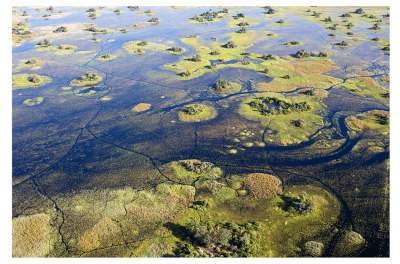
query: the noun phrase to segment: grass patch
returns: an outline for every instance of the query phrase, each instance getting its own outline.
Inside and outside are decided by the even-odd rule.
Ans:
[[[12,80],[13,90],[31,88],[42,86],[51,82],[53,80],[49,77],[36,74],[16,74],[12,76]]]
[[[256,96],[251,96],[243,100],[239,109],[239,113],[246,118],[255,121],[259,121],[269,129],[268,133],[266,133],[264,140],[272,144],[279,145],[286,145],[297,144],[305,141],[320,128],[324,125],[324,120],[321,114],[324,108],[318,96],[300,95],[293,97],[285,97],[284,95],[276,93],[264,93]]]
[[[27,106],[35,106],[43,103],[44,101],[44,97],[37,97],[33,98],[27,99],[23,101],[23,104]]]
[[[217,114],[216,110],[211,106],[210,106],[203,104],[189,104],[184,107],[178,114],[179,120],[183,122],[200,122],[209,120],[214,118],[218,115]]]

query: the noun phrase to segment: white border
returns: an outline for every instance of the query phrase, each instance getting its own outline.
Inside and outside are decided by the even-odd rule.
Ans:
[[[400,74],[399,70],[400,58],[399,54],[400,40],[400,1],[392,0],[300,0],[273,0],[269,1],[249,0],[138,0],[104,0],[100,1],[88,0],[83,1],[75,0],[59,0],[55,1],[45,0],[1,0],[0,7],[0,72],[1,76],[0,91],[0,122],[0,171],[0,209],[0,264],[11,263],[52,263],[56,262],[63,263],[110,263],[157,263],[161,262],[170,263],[240,263],[244,262],[259,263],[318,263],[322,262],[333,263],[341,262],[350,263],[388,263],[400,261],[400,222],[399,215],[400,191],[399,187],[400,179],[400,155],[399,151],[400,141],[400,105],[396,101],[400,100]],[[268,5],[277,6],[307,6],[311,5],[322,6],[391,6],[391,12],[391,58],[391,102],[390,106],[391,118],[391,154],[391,170],[390,185],[391,189],[390,210],[391,214],[390,225],[390,258],[348,258],[310,259],[306,258],[278,259],[174,259],[170,258],[154,259],[145,259],[141,258],[125,259],[116,258],[110,259],[103,258],[81,259],[64,258],[60,259],[11,259],[11,189],[12,183],[11,179],[12,145],[11,137],[12,133],[11,81],[12,63],[11,26],[11,6],[51,6],[125,6],[129,5],[152,6],[260,6]]]

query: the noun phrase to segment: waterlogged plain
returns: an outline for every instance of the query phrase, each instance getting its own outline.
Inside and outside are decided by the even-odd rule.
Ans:
[[[12,254],[16,257],[325,257],[389,256],[389,55],[389,9],[385,7],[143,7],[19,7],[13,9],[13,185]]]

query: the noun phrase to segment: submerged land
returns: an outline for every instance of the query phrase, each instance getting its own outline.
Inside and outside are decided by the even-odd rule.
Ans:
[[[193,7],[130,7],[46,8],[17,7],[13,9],[13,187],[12,252],[14,257],[326,257],[389,256],[389,130],[390,124],[389,55],[389,10],[385,7],[236,7],[222,8]]]

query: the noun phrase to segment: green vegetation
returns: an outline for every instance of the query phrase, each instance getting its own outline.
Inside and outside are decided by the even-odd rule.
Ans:
[[[13,23],[12,28],[12,41],[13,47],[15,47],[19,46],[25,42],[31,40],[31,38],[35,35],[30,29],[30,25],[29,23],[21,22],[16,22],[18,23]]]
[[[333,254],[335,256],[342,257],[349,256],[353,256],[355,255],[362,249],[366,246],[366,240],[358,233],[354,231],[348,230],[343,233],[340,237],[335,247]]]
[[[184,184],[191,184],[195,181],[199,179],[216,179],[222,176],[223,172],[220,168],[215,166],[213,163],[193,159],[191,160],[187,160],[173,161],[164,165],[163,166],[164,174],[166,174],[169,178]]]
[[[97,59],[97,60],[102,61],[111,61],[117,58],[117,55],[111,54],[104,54],[100,56]]]
[[[289,47],[303,45],[303,43],[298,41],[290,41],[283,43],[284,46],[288,46]]]
[[[89,85],[90,86],[85,85],[87,86],[82,86],[74,89],[73,91],[75,95],[80,96],[91,96],[95,95],[99,92],[103,91],[107,88],[103,86],[95,86]]]
[[[239,109],[239,113],[246,118],[255,121],[259,121],[264,125],[268,127],[269,133],[266,133],[264,140],[272,144],[283,145],[297,144],[305,141],[320,128],[324,125],[324,120],[321,114],[324,108],[321,102],[319,96],[299,95],[292,97],[285,97],[284,95],[276,93],[265,93],[255,96],[251,96],[243,100]],[[320,96],[327,96],[323,92]]]
[[[386,104],[389,104],[389,99],[387,95],[389,94],[389,90],[385,88],[378,84],[379,83],[372,78],[368,77],[356,77],[354,78],[350,78],[345,81],[340,87],[341,87],[348,90],[353,93],[358,95],[371,97]]]
[[[237,224],[229,222],[219,223],[215,223],[211,221],[193,224],[184,227],[187,234],[187,241],[178,243],[176,248],[174,251],[174,256],[181,257],[244,257],[251,256],[254,250],[254,242],[257,236],[258,224],[255,222],[250,222],[243,224]]]
[[[44,99],[44,97],[37,97],[33,98],[27,99],[23,101],[23,104],[27,106],[33,106],[38,105],[42,103],[43,103]]]
[[[103,79],[101,76],[94,73],[86,72],[88,73],[86,73],[80,77],[71,81],[70,84],[72,86],[90,86],[95,85],[101,82]]]
[[[380,135],[389,136],[389,125],[390,117],[388,111],[380,110],[372,110],[366,112],[355,115],[350,116],[346,118],[346,125],[350,131],[351,135],[355,135],[361,133],[372,133]]]
[[[51,52],[57,55],[61,55],[61,56],[65,55],[69,55],[74,53],[75,52],[77,48],[75,45],[63,44],[55,46],[50,43],[47,39],[43,39],[45,40],[39,41],[36,45],[36,50],[42,52]]]
[[[36,74],[17,74],[13,75],[12,80],[13,90],[19,89],[32,88],[38,87],[50,83],[52,79],[49,77]]]
[[[178,54],[182,53],[186,50],[185,49],[180,47],[170,47],[164,44],[144,41],[129,41],[124,44],[123,47],[129,54],[135,54],[139,55],[143,54],[147,51],[152,52],[167,52],[173,54]]]
[[[176,247],[169,255],[174,256],[246,256],[251,257],[301,256],[308,253],[303,252],[304,242],[309,241],[317,236],[321,239],[318,243],[328,243],[332,235],[329,231],[340,213],[340,204],[333,196],[323,189],[313,186],[289,186],[284,194],[268,200],[262,199],[255,199],[242,190],[243,184],[240,176],[232,176],[228,178],[229,186],[236,188],[241,195],[230,199],[217,200],[210,193],[200,190],[196,191],[196,199],[206,205],[199,208],[190,208],[181,215],[172,223],[167,226],[171,231],[175,239],[168,238],[163,241],[171,243],[175,240]],[[280,208],[284,196],[297,197],[301,195],[312,204],[312,208],[306,213],[300,214],[290,214]],[[232,247],[236,243],[230,231],[231,225],[236,230],[249,230],[252,235],[241,235],[246,242],[239,244],[245,246],[245,251],[240,250],[241,246]],[[216,236],[219,238],[211,239]]]
[[[179,119],[180,121],[185,122],[197,122],[206,121],[214,118],[218,115],[217,114],[216,110],[212,107],[204,104],[188,104],[178,113]]]
[[[28,69],[33,70],[37,70],[41,68],[43,64],[43,62],[41,59],[37,58],[30,58],[32,59],[28,59],[19,61],[18,66],[17,64],[16,70]]]
[[[237,83],[226,81],[228,80],[222,79],[218,79],[216,83],[212,87],[214,91],[220,94],[225,95],[232,93],[239,92],[241,89],[241,85]]]
[[[192,23],[210,23],[219,21],[224,18],[225,15],[228,14],[228,9],[224,8],[224,9],[218,11],[214,11],[210,10],[202,13],[191,18],[190,19]]]

